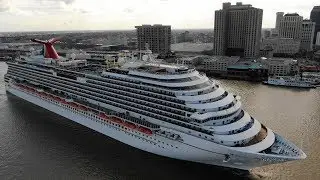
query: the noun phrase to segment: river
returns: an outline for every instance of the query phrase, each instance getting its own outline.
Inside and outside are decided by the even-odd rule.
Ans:
[[[0,179],[144,179],[148,180],[191,179],[282,179],[299,180],[303,179],[307,180],[320,179],[320,88],[307,90],[291,88],[283,88],[242,81],[224,80],[215,80],[227,90],[240,96],[246,110],[255,118],[300,147],[308,155],[307,159],[253,169],[249,173],[245,173],[230,169],[170,159],[150,154],[123,144],[105,136],[22,100],[12,95],[7,95],[5,91],[3,76],[6,72],[7,68],[6,64],[1,62],[0,67]]]

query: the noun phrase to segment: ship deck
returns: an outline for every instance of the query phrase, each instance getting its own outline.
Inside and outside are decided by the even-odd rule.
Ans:
[[[261,128],[261,129],[257,135],[247,143],[239,146],[240,147],[244,147],[253,145],[260,142],[266,138],[268,134],[267,129],[266,127],[262,125]]]

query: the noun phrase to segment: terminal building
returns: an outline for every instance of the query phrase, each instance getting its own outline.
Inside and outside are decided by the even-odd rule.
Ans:
[[[239,62],[233,65],[228,66],[227,69],[227,73],[225,76],[226,78],[233,79],[237,79],[251,81],[263,81],[268,79],[268,67],[262,63],[254,61],[253,62],[249,61],[245,61],[243,62]]]
[[[265,64],[267,64],[268,68],[268,74],[271,76],[275,75],[278,76],[284,76],[293,75],[297,73],[298,71],[298,67],[297,60],[295,60],[291,58],[270,58],[266,60],[265,59]]]

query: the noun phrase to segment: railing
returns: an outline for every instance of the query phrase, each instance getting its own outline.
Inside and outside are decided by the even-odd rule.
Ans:
[[[104,107],[103,110],[105,111],[101,111],[97,109],[90,109],[93,108],[97,108],[93,104],[86,102],[82,100],[74,99],[74,102],[76,102],[80,104],[81,105],[83,105],[87,106],[88,110],[95,114],[97,117],[99,114],[100,113],[104,113],[108,115],[120,117],[127,121],[133,122],[137,124],[145,126],[154,130],[161,128],[159,127],[161,126],[153,124],[147,121],[136,118],[126,115],[123,113],[114,112],[114,111],[108,109],[107,112]],[[49,89],[47,89],[45,90],[46,94],[50,94],[65,99],[69,97],[64,95],[65,94],[58,93]],[[34,85],[27,83],[23,83],[25,84],[29,87],[31,87],[35,89],[39,87],[34,87]]]

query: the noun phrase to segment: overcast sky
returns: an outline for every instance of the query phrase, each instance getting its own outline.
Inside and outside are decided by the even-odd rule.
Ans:
[[[164,24],[171,25],[173,29],[209,28],[213,28],[214,16],[214,11],[222,8],[222,3],[228,0],[0,0],[0,31],[25,31],[68,30],[104,30],[127,29],[134,29],[134,25],[147,24]],[[320,0],[245,0],[243,4],[251,4],[255,7],[263,9],[263,27],[269,28],[274,26],[275,20],[275,13],[279,11],[288,12],[297,12],[305,18],[309,18],[310,12],[314,5],[320,5]],[[238,1],[231,0],[232,4]]]

